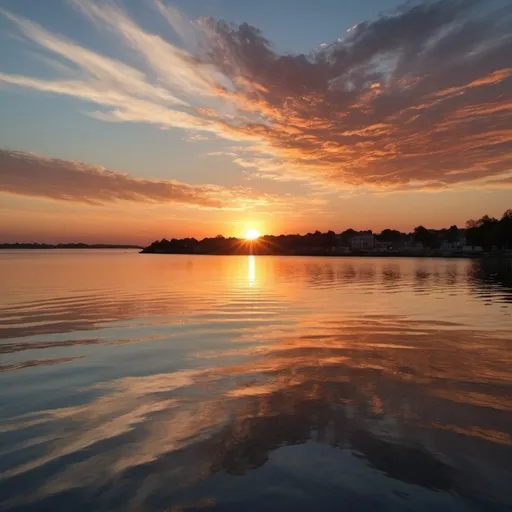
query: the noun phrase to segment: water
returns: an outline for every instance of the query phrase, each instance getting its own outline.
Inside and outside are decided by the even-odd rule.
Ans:
[[[511,510],[512,491],[512,262],[429,259],[320,258],[140,255],[129,251],[29,251],[0,253],[0,509],[12,511],[166,511],[453,510]]]

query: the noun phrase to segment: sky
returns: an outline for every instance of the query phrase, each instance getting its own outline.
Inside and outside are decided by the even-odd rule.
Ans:
[[[82,242],[147,244],[164,237],[242,236],[249,228],[270,234],[352,229],[398,229],[409,232],[418,224],[437,229],[488,214],[498,217],[512,205],[512,3],[508,0],[291,0],[173,0],[45,0],[0,0],[0,242]]]

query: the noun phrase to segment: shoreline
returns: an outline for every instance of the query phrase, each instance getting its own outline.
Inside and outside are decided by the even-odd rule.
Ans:
[[[10,246],[4,247],[0,247],[0,251],[23,250],[29,251],[34,250],[87,250],[114,249],[127,250],[125,249],[138,250],[143,249],[143,246],[133,246],[101,245],[93,246],[95,245],[85,246],[51,246],[46,246],[22,247]]]
[[[260,254],[242,253],[190,253],[149,252],[140,251],[139,254],[145,254],[173,256],[173,255],[204,256],[272,256],[295,257],[317,257],[340,258],[354,257],[377,258],[410,258],[455,259],[512,259],[512,253],[498,254],[494,253],[464,254],[459,253],[449,254],[435,253],[423,254],[417,253],[417,254],[398,252],[378,252],[326,253],[290,253],[272,254],[264,253]]]

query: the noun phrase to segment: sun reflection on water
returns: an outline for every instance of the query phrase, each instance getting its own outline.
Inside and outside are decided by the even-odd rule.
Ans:
[[[254,255],[249,255],[248,258],[248,280],[249,284],[251,287],[254,285],[256,277],[256,266],[255,259]]]
[[[79,500],[88,499],[87,509],[108,512],[127,510],[199,510],[205,504],[225,511],[236,495],[238,510],[262,505],[261,493],[274,489],[276,474],[285,497],[298,495],[297,485],[321,483],[321,492],[293,509],[304,510],[323,496],[320,510],[344,499],[358,483],[357,502],[367,502],[365,489],[374,489],[368,510],[378,501],[394,509],[398,499],[433,506],[421,509],[454,510],[459,499],[476,503],[474,510],[509,510],[512,442],[510,384],[511,295],[508,266],[505,273],[491,261],[342,258],[303,258],[245,255],[212,257],[181,255],[158,257],[103,252],[31,256],[11,260],[6,275],[9,294],[0,296],[3,315],[0,331],[0,398],[5,401],[0,428],[0,478],[3,482],[0,510],[59,510],[64,501],[85,511]],[[20,292],[16,303],[12,297],[17,288]],[[105,370],[96,370],[100,359]]]

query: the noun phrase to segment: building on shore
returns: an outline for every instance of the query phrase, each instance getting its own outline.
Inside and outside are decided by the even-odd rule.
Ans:
[[[364,251],[373,250],[375,246],[375,238],[373,234],[366,233],[360,234],[355,236],[350,239],[350,249],[353,251]]]
[[[350,248],[347,246],[343,246],[342,244],[338,244],[334,246],[331,249],[332,254],[349,254],[350,252]]]
[[[464,247],[466,247],[466,237],[459,232],[458,237],[454,240],[444,240],[441,244],[440,249],[443,251],[456,252],[463,251]]]
[[[376,239],[375,238],[374,245],[374,250],[377,251],[389,251],[394,249],[393,243],[388,241],[380,241]]]
[[[465,253],[481,253],[483,252],[483,248],[480,246],[469,246],[467,245],[463,247],[462,250]]]

